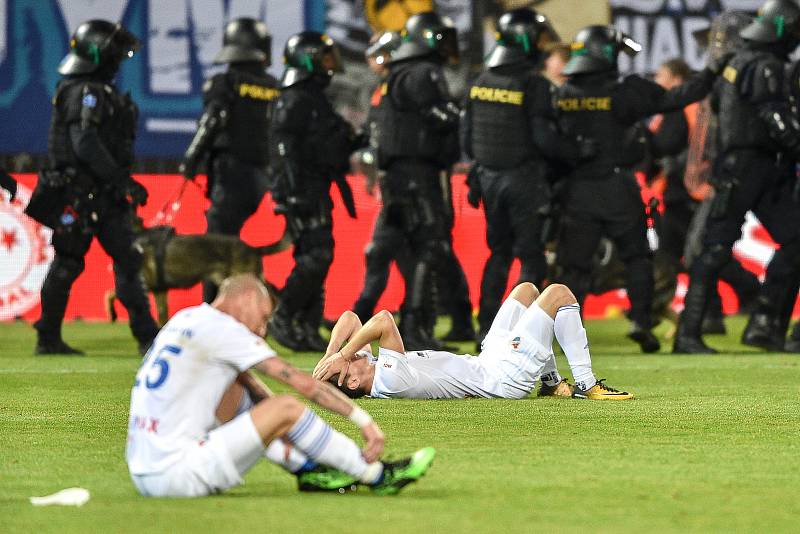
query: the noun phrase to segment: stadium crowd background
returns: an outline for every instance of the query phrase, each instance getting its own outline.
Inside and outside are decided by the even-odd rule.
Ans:
[[[45,150],[51,97],[58,76],[55,69],[67,49],[68,37],[80,21],[90,18],[118,19],[144,40],[144,51],[123,67],[118,86],[130,91],[142,110],[137,141],[137,176],[150,191],[150,203],[139,211],[146,223],[168,222],[180,233],[204,233],[207,202],[202,193],[203,179],[186,190],[179,206],[174,203],[183,179],[173,172],[190,139],[201,110],[200,96],[202,80],[214,72],[211,61],[221,42],[222,20],[244,15],[264,19],[273,33],[273,71],[280,74],[282,45],[288,35],[305,28],[327,31],[344,48],[347,70],[332,87],[339,108],[357,125],[363,120],[364,104],[375,82],[363,62],[363,51],[370,32],[367,17],[372,2],[310,0],[294,2],[275,0],[187,0],[179,3],[136,0],[103,3],[65,2],[52,3],[0,0],[0,121],[7,126],[0,131],[0,161],[31,191]],[[690,34],[723,9],[754,10],[760,1],[738,0],[701,2],[613,0],[551,0],[536,4],[567,40],[586,24],[613,22],[646,46],[634,62],[622,62],[622,70],[651,73],[665,60],[680,55],[693,67],[702,66],[702,56]],[[38,289],[53,253],[47,245],[47,230],[33,223],[4,201],[0,206],[0,321],[21,317],[32,320],[38,316]],[[328,278],[327,317],[332,317],[351,306],[363,283],[364,253],[378,209],[378,201],[366,193],[362,176],[351,176],[360,218],[349,220],[341,206],[336,206],[334,230],[337,244],[334,262]],[[480,67],[483,47],[491,43],[490,15],[500,9],[530,2],[471,2],[467,0],[437,1],[437,8],[452,17],[461,30],[466,60],[460,71],[452,73],[455,88]],[[482,212],[467,206],[463,177],[452,178],[456,221],[453,244],[468,277],[473,304],[477,303],[481,270],[487,256]],[[87,268],[76,283],[66,318],[104,319],[103,294],[114,285],[110,261],[95,242],[87,260]],[[773,246],[754,220],[749,220],[736,251],[745,266],[759,274],[772,254]],[[283,219],[273,214],[269,196],[245,227],[241,237],[251,245],[272,242],[283,233]],[[623,289],[589,300],[584,308],[588,316],[612,315],[627,305]],[[280,286],[293,266],[289,251],[265,259],[265,274],[270,281]],[[380,305],[396,309],[403,295],[402,280],[394,271]],[[170,292],[171,312],[200,301],[200,289]],[[727,288],[722,288],[726,312],[736,307]],[[678,306],[685,283],[683,279],[675,300]]]

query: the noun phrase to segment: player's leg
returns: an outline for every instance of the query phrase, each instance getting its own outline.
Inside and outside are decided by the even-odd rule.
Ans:
[[[399,492],[405,485],[423,476],[432,462],[435,451],[429,448],[418,451],[412,457],[393,463],[374,462],[369,464],[364,460],[360,448],[350,439],[332,428],[297,399],[287,395],[281,395],[262,401],[249,412],[250,427],[260,438],[262,450],[276,438],[289,442],[308,458],[314,462],[336,468],[369,486],[376,492],[382,494],[391,494]],[[230,423],[235,424],[242,416]]]
[[[317,464],[286,440],[280,439],[275,439],[266,447],[263,457],[297,477],[299,491],[336,491],[349,488],[358,481],[354,478],[338,470]],[[224,394],[217,409],[216,416],[221,425],[232,420],[236,417],[251,410],[255,405],[249,393],[239,382],[235,380]],[[242,474],[249,470],[262,456],[253,454],[247,456],[252,463],[238,466],[243,469]]]
[[[540,296],[524,315],[515,331],[519,330],[530,333],[543,344],[552,343],[553,334],[566,355],[576,384],[575,396],[596,400],[611,399],[622,400],[632,398],[631,394],[614,390],[597,381],[593,373],[587,335],[581,319],[580,308],[574,295],[565,285],[555,284],[545,289]],[[538,314],[537,309],[543,312]]]
[[[516,325],[529,306],[539,297],[539,292],[535,285],[529,282],[525,282],[515,286],[498,310],[481,344],[481,350],[494,349],[501,344],[505,344],[511,331]]]

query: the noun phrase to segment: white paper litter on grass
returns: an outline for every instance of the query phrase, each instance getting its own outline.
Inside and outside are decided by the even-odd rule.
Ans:
[[[38,506],[59,505],[64,506],[81,506],[90,500],[90,492],[84,488],[74,487],[65,489],[51,495],[38,497],[30,497],[31,505]]]

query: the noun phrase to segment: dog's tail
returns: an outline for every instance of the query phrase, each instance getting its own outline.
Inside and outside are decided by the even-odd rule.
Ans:
[[[268,245],[258,247],[254,247],[258,254],[262,256],[273,255],[288,249],[292,244],[291,236],[288,230],[285,230],[281,238],[277,241]]]

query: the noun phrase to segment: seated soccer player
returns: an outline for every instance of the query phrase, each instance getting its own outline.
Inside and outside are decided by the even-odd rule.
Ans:
[[[540,295],[534,284],[524,283],[516,287],[502,305],[485,339],[479,357],[437,351],[405,352],[402,340],[391,313],[381,311],[362,326],[355,313],[345,312],[332,332],[328,353],[318,364],[313,373],[316,378],[333,383],[351,397],[434,399],[476,397],[517,399],[525,397],[533,390],[537,379],[543,379],[542,395],[568,396],[596,400],[622,400],[634,398],[631,394],[611,388],[596,379],[592,371],[588,340],[581,321],[579,305],[570,290],[564,285],[550,285]],[[576,384],[571,387],[557,372],[552,345],[554,335],[567,356]],[[375,359],[369,347],[372,341],[378,341],[379,353]]]
[[[126,457],[133,483],[141,495],[159,497],[195,497],[221,492],[242,483],[242,476],[264,457],[297,474],[300,489],[333,490],[360,483],[370,486],[376,494],[393,494],[422,476],[431,464],[435,451],[426,447],[403,461],[388,463],[378,461],[384,446],[384,435],[371,417],[330,384],[320,382],[282,361],[263,339],[273,306],[264,285],[250,274],[228,278],[221,286],[215,302],[181,310],[160,331],[137,374],[132,391]],[[330,411],[350,419],[359,428],[366,443],[363,452],[351,439],[336,431],[291,395],[274,396],[247,371],[252,367],[293,387],[302,395]]]

